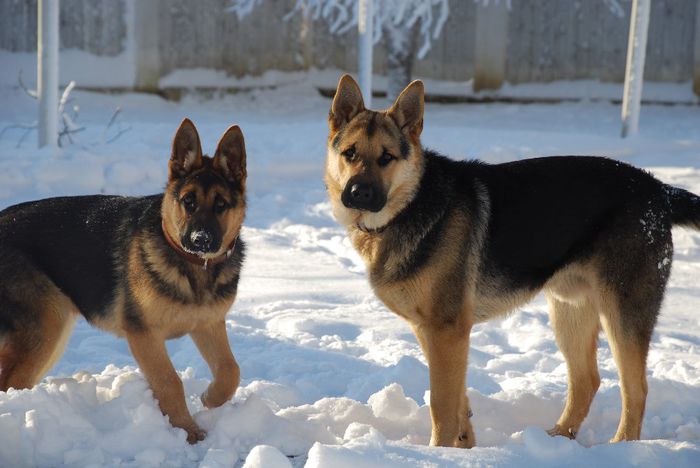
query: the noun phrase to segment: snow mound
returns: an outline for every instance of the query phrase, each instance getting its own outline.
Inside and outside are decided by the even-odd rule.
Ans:
[[[290,461],[278,450],[274,447],[267,445],[258,445],[249,453],[242,468],[292,468]]]

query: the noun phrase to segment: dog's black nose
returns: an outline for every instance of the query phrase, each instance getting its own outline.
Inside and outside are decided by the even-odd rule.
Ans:
[[[211,246],[212,240],[212,235],[205,231],[194,231],[190,236],[191,241],[194,246],[199,249],[205,251]]]
[[[343,204],[349,208],[377,212],[381,210],[386,202],[386,197],[380,188],[373,185],[374,184],[364,182],[351,180],[346,186],[341,197]]]
[[[350,193],[352,200],[360,206],[366,205],[372,199],[373,195],[373,189],[371,185],[365,184],[356,183],[351,186]]]

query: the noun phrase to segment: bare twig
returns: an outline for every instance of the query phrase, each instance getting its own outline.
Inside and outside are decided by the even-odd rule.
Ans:
[[[63,146],[65,139],[71,144],[75,143],[71,135],[84,131],[86,128],[77,124],[76,121],[79,115],[79,105],[70,105],[75,99],[70,95],[75,88],[76,82],[71,80],[64,89],[61,96],[57,110],[62,126],[57,136],[57,142],[59,147]],[[117,121],[122,111],[121,107],[117,107],[111,117],[102,135],[102,140],[106,143],[111,143],[130,130],[132,127],[124,127],[120,125],[115,135],[106,140],[107,133]],[[17,144],[19,148],[23,142],[34,129],[38,128],[38,122],[30,124],[16,124],[5,127],[0,131],[0,138],[4,135],[6,131],[13,129],[22,129],[24,131]],[[27,95],[34,99],[38,98],[37,91],[29,89],[24,82],[22,76],[22,69],[18,74],[18,85]]]
[[[78,133],[85,130],[85,127],[79,127],[71,129],[70,129],[64,127],[64,129],[59,133],[58,138],[58,146],[62,148],[62,140],[65,136],[72,145],[74,143],[72,138],[71,137],[72,134]]]
[[[105,138],[110,128],[114,125],[120,115],[121,115],[122,109],[120,106],[116,108],[102,134],[102,140],[106,143],[111,143],[117,139],[123,134],[129,131],[131,127],[120,127],[115,135],[108,139]]]
[[[28,136],[36,127],[37,126],[31,128],[27,128],[24,133],[20,138],[16,146],[16,148],[20,148],[21,145]]]
[[[29,129],[29,130],[37,128],[37,124],[36,122],[32,124],[15,124],[4,127],[0,132],[0,138],[3,136],[6,131],[14,129],[22,129],[26,130]]]
[[[25,84],[22,78],[22,70],[20,69],[18,73],[18,82],[20,87],[26,94],[34,99],[38,99],[38,95],[36,90],[30,90]]]
[[[104,141],[106,141],[107,134],[109,130],[116,121],[122,110],[120,106],[118,106],[113,113],[108,123],[103,131],[101,138]]]
[[[20,129],[24,130],[22,135],[16,144],[16,148],[19,148],[30,133],[38,127],[38,123],[36,122],[30,124],[15,124],[4,127],[0,132],[0,138],[6,131],[14,129]]]
[[[117,139],[123,134],[131,130],[131,126],[127,126],[129,127],[122,128],[117,132],[118,133],[106,141],[106,143],[111,143],[115,141]]]

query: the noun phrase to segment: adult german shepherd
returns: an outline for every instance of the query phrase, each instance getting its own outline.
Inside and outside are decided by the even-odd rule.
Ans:
[[[90,196],[54,198],[15,205],[0,212],[0,390],[31,388],[61,356],[76,317],[81,313],[91,324],[126,338],[132,353],[146,377],[161,408],[174,426],[184,429],[191,444],[206,436],[187,411],[183,386],[167,354],[165,340],[189,334],[212,370],[213,380],[201,399],[206,407],[218,407],[230,398],[238,385],[240,372],[229,346],[224,319],[235,298],[245,247],[239,235],[245,212],[246,157],[243,136],[238,126],[231,126],[220,139],[214,158],[203,156],[199,136],[193,123],[185,118],[174,136],[166,193],[147,197]]]
[[[391,310],[408,320],[427,358],[430,373],[431,445],[472,447],[475,443],[465,385],[470,330],[474,324],[504,315],[543,291],[547,297],[557,342],[566,360],[569,374],[569,389],[565,408],[549,434],[574,437],[586,415],[600,382],[596,359],[597,338],[602,324],[618,367],[621,383],[622,415],[614,441],[639,439],[647,391],[645,371],[647,352],[671,268],[673,250],[671,226],[684,224],[700,230],[700,197],[663,184],[648,173],[620,162],[600,157],[550,157],[493,165],[475,161],[453,161],[421,147],[420,136],[423,126],[424,92],[421,81],[411,82],[389,110],[379,112],[365,109],[360,89],[350,75],[341,77],[330,111],[325,179],[335,218],[346,226],[352,243],[366,263],[370,282],[376,294]]]

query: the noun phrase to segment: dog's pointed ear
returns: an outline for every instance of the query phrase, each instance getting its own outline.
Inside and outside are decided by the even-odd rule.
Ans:
[[[218,143],[213,162],[215,169],[219,170],[228,180],[244,184],[247,175],[246,166],[246,153],[243,133],[238,125],[233,125],[226,130]]]
[[[350,75],[346,74],[341,77],[338,84],[329,114],[329,123],[330,129],[334,132],[347,123],[359,113],[365,109],[364,103],[361,91],[356,81]]]
[[[173,179],[182,177],[202,166],[202,152],[200,140],[198,133],[193,123],[189,119],[185,118],[177,129],[173,140],[171,157],[169,163],[169,179]]]
[[[388,113],[394,120],[402,131],[405,130],[413,137],[418,138],[423,129],[424,97],[424,86],[422,81],[418,80],[414,80],[400,94],[391,108]]]

